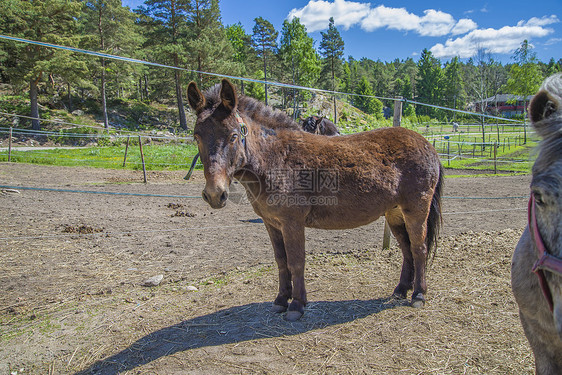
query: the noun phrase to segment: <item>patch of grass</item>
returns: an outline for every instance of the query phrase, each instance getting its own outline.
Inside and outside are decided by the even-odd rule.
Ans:
[[[40,149],[29,151],[22,151],[12,150],[11,160],[14,162],[61,166],[85,166],[101,168],[122,169],[125,153],[125,146],[109,146],[107,147],[93,147],[74,149]],[[182,145],[160,145],[156,146],[144,145],[143,150],[146,170],[188,170],[191,162],[197,151],[197,146],[192,144]],[[141,156],[138,146],[129,145],[126,162],[125,169],[141,170],[142,166]],[[0,162],[6,162],[8,158],[8,151],[0,151]]]

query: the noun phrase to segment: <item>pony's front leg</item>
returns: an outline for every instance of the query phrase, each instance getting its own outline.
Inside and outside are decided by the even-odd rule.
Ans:
[[[307,302],[304,278],[305,260],[305,229],[304,224],[298,220],[282,223],[282,232],[287,258],[287,264],[292,280],[293,289],[292,290],[292,301],[288,308],[286,319],[290,321],[295,321],[301,318],[304,313],[304,308]]]
[[[274,250],[275,259],[278,266],[279,276],[279,292],[272,306],[272,312],[281,313],[286,311],[288,307],[288,300],[292,298],[292,292],[291,273],[289,270],[287,263],[287,257],[282,232],[271,225],[265,224],[267,230]]]

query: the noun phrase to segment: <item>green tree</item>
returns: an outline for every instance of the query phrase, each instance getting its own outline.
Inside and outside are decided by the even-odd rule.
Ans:
[[[226,30],[222,25],[219,4],[218,0],[191,0],[191,11],[189,12],[188,35],[186,42],[186,58],[187,64],[198,71],[198,78],[200,86],[205,86],[206,82],[214,78],[204,74],[201,72],[208,72],[221,73],[231,75],[239,75],[241,72],[241,65],[232,58],[234,51],[227,37]]]
[[[426,49],[424,49],[418,62],[418,76],[419,78],[416,83],[417,92],[419,101],[428,104],[439,104],[442,97],[442,93],[441,89],[443,81],[443,74],[440,61],[432,55],[432,53]],[[428,115],[435,115],[436,111],[430,107],[421,105],[417,107],[417,114]]]
[[[245,76],[248,71],[247,66],[249,61],[251,38],[245,31],[241,23],[237,23],[226,27],[226,37],[230,42],[234,51],[232,57],[234,62],[239,65],[241,75]],[[245,92],[244,81],[241,82],[242,95]]]
[[[517,49],[512,57],[517,62],[511,68],[509,74],[509,78],[507,82],[506,88],[510,93],[524,97],[523,98],[524,106],[524,119],[526,116],[526,101],[528,96],[533,95],[537,92],[543,79],[540,69],[537,63],[536,54],[529,45],[527,40],[525,40],[521,43],[521,47]],[[526,124],[524,127],[524,142],[526,142]]]
[[[192,9],[190,2],[187,0],[146,0],[143,6],[137,9],[141,16],[141,23],[144,27],[146,40],[145,46],[149,51],[151,57],[156,62],[177,67],[185,66],[187,64],[186,57],[187,57],[186,46],[189,34],[188,22]],[[182,83],[183,77],[181,70],[173,70],[173,81],[175,84],[175,95],[179,114],[180,128],[187,130],[187,123],[183,101]]]
[[[265,101],[265,91],[264,86],[255,82],[250,82],[247,84],[246,91],[246,95],[247,95],[261,101]],[[264,75],[263,71],[259,70],[252,75],[252,78],[259,79],[257,80],[262,80],[264,79]]]
[[[134,21],[133,16],[129,10],[121,5],[121,0],[88,0],[84,2],[85,8],[84,18],[85,22],[84,29],[88,36],[85,44],[86,48],[109,54],[121,54],[132,56],[133,52],[139,47],[140,41],[134,29]],[[122,76],[130,76],[132,72],[129,65],[122,64],[103,58],[99,58],[99,64],[95,64],[94,70],[99,72],[100,90],[103,118],[105,128],[109,127],[107,108],[106,90],[107,76],[107,72],[113,72],[113,78],[117,77],[119,69],[127,72]]]
[[[395,83],[396,89],[398,95],[405,99],[409,99],[411,100],[413,96],[411,83],[409,75],[405,75],[403,79],[398,78]],[[408,102],[404,102],[402,106],[402,112],[404,116],[410,116],[415,113],[412,105]]]
[[[313,39],[308,36],[305,26],[301,24],[299,18],[294,17],[291,21],[285,20],[282,27],[279,54],[286,71],[291,72],[291,80],[294,85],[310,86],[316,81],[320,69],[318,62],[318,58],[314,46]],[[294,116],[297,112],[300,91],[293,90],[294,108]]]
[[[0,32],[7,35],[24,38],[36,41],[68,46],[77,46],[81,37],[78,32],[78,24],[77,20],[80,14],[81,4],[78,0],[50,0],[38,1],[4,0],[0,9]],[[67,52],[35,45],[11,41],[2,41],[4,51],[3,58],[4,72],[9,77],[12,84],[19,86],[27,85],[29,89],[30,107],[30,116],[34,118],[32,122],[32,128],[38,131],[41,127],[38,100],[39,85],[54,72],[64,73],[59,68],[62,62],[67,63],[73,59],[73,55]]]
[[[347,61],[343,64],[343,71],[342,78],[343,88],[345,92],[350,93],[354,93],[359,81],[359,72],[358,74],[359,67],[359,63],[350,56]],[[352,105],[353,103],[354,97],[352,95],[350,98]]]
[[[374,95],[372,87],[370,83],[364,75],[359,82],[356,91],[355,103],[356,107],[366,113],[370,114],[375,115],[376,118],[380,118],[382,115],[382,102],[376,98],[372,97]]]
[[[545,73],[545,77],[547,77],[559,72],[562,71],[562,66],[556,62],[554,58],[551,58],[546,66]]]
[[[268,105],[268,90],[267,79],[268,75],[267,64],[268,60],[272,58],[276,52],[277,48],[277,41],[278,33],[270,22],[260,17],[254,19],[255,24],[253,30],[252,41],[257,54],[263,61],[263,70],[265,85],[264,83],[265,99],[265,104]]]
[[[444,71],[444,86],[443,93],[446,105],[455,109],[463,108],[466,100],[466,94],[464,88],[464,84],[461,64],[458,57],[453,57],[450,62],[446,64]]]
[[[335,22],[333,17],[330,17],[329,21],[328,32],[321,32],[320,54],[325,58],[325,62],[323,72],[329,71],[331,78],[331,90],[336,91],[337,87],[336,80],[336,76],[340,74],[342,69],[342,59],[344,52],[344,42],[339,32],[335,26]],[[337,123],[336,98],[334,95],[333,99],[334,103],[334,123]]]

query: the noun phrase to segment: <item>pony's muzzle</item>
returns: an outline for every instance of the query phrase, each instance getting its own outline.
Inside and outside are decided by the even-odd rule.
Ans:
[[[225,206],[228,198],[228,191],[225,189],[216,188],[214,189],[209,189],[206,187],[202,192],[202,196],[204,201],[208,203],[211,207],[215,209],[219,209]]]

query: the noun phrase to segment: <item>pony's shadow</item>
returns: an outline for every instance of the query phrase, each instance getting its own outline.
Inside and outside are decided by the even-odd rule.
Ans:
[[[302,333],[363,318],[391,308],[408,305],[407,301],[388,298],[369,300],[321,301],[308,303],[302,320],[292,323],[284,320],[283,315],[270,312],[271,303],[252,303],[225,309],[164,328],[144,336],[122,351],[95,363],[77,374],[113,374],[133,369],[158,359],[178,352],[205,347],[236,343],[257,339],[296,335]]]

